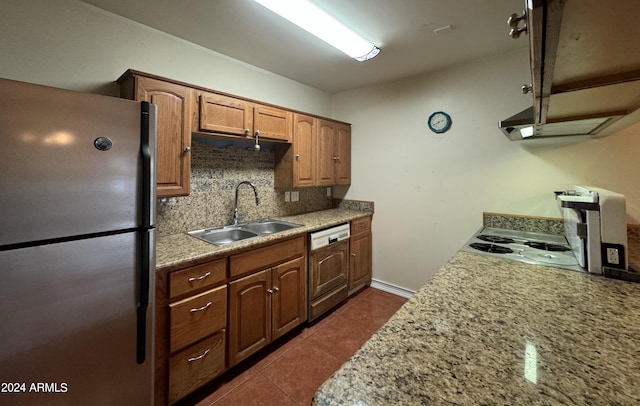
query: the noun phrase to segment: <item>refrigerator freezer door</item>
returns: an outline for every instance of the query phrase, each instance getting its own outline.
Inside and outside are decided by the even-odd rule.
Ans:
[[[76,241],[32,247],[0,252],[0,279],[0,325],[1,333],[0,358],[0,382],[25,383],[25,391],[16,393],[0,393],[0,404],[95,405],[149,405],[152,401],[153,313],[150,309],[146,315],[145,361],[140,365],[137,361],[137,307],[140,297],[140,272],[135,271],[141,262],[141,234],[133,232]],[[149,272],[149,284],[153,287],[153,272]],[[153,309],[153,295],[148,308]]]
[[[0,79],[0,191],[0,246],[58,238],[134,228],[142,225],[142,196],[141,103],[105,96],[70,91]],[[152,117],[151,129],[155,130],[155,117]]]

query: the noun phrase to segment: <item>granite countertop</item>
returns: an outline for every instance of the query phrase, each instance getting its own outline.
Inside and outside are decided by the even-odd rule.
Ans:
[[[394,405],[439,404],[475,405],[482,404],[518,405],[585,404],[640,405],[640,284],[608,279],[600,276],[523,263],[458,251],[431,281],[426,284],[331,377],[317,390],[312,403],[316,405]]]
[[[167,271],[190,265],[201,263],[221,255],[227,255],[296,236],[353,220],[362,217],[372,215],[372,211],[353,210],[338,208],[285,217],[279,217],[274,219],[300,224],[303,226],[273,234],[248,239],[222,246],[216,246],[200,240],[183,233],[160,237],[156,240],[156,272]]]

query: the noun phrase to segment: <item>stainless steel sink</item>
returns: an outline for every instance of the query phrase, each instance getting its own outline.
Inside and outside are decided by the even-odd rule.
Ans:
[[[287,230],[301,226],[300,224],[291,223],[282,221],[274,220],[263,220],[255,222],[240,225],[241,228],[255,233],[259,235],[264,235],[271,234]]]
[[[190,231],[188,234],[194,237],[215,245],[224,245],[254,237],[272,234],[284,231],[301,226],[300,224],[292,223],[284,221],[266,219],[237,225],[238,226],[230,226]]]

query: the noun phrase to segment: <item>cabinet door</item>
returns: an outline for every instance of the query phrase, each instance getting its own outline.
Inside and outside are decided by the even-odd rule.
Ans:
[[[316,146],[316,159],[317,163],[316,184],[319,186],[326,186],[334,184],[334,146],[335,123],[325,120],[318,120],[318,130]]]
[[[271,289],[271,270],[267,269],[229,283],[229,367],[237,363],[267,345],[271,340],[271,294],[266,290]]]
[[[299,114],[294,114],[294,121],[293,148],[294,157],[293,164],[293,186],[298,187],[313,186],[315,183],[315,174],[316,170],[315,166],[316,160],[314,156],[316,139],[317,135],[316,119],[312,117]]]
[[[274,340],[302,323],[306,320],[306,274],[305,257],[299,257],[273,268],[272,272],[273,280],[273,289],[272,339]]]
[[[322,248],[311,253],[309,264],[310,268],[309,293],[310,298],[314,299],[318,297],[343,283],[346,285],[348,276],[348,267],[349,245],[347,240]]]
[[[334,153],[336,158],[334,162],[335,167],[334,171],[335,184],[340,185],[349,185],[351,182],[351,129],[349,125],[343,124],[336,124],[336,129],[334,139]]]
[[[372,274],[371,263],[371,245],[371,234],[367,232],[367,233],[352,235],[350,241],[350,256],[349,279],[349,290],[359,286],[370,282]]]
[[[136,77],[136,90],[135,99],[148,101],[158,106],[157,147],[157,197],[178,196],[185,196],[190,194],[190,162],[191,128],[191,117],[194,94],[192,89],[178,85],[144,77]]]
[[[205,131],[238,135],[251,136],[253,127],[253,117],[251,105],[243,100],[212,93],[202,93],[199,99],[200,109],[198,122],[200,131]]]
[[[288,111],[271,107],[259,105],[254,105],[253,113],[254,127],[253,125],[254,132],[250,135],[255,136],[256,132],[261,137],[289,142],[291,141],[292,125],[292,113]]]

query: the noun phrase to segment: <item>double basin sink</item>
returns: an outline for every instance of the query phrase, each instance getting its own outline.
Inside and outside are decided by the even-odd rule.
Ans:
[[[221,246],[250,238],[272,234],[288,230],[294,228],[302,226],[301,224],[292,223],[284,221],[267,219],[236,225],[198,230],[188,232],[189,235],[215,245]]]

